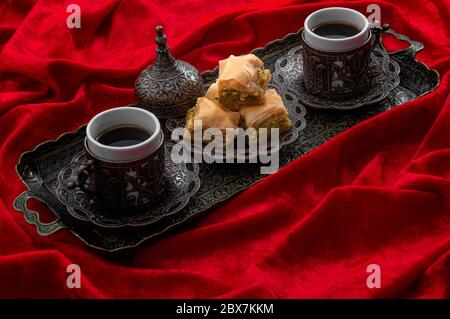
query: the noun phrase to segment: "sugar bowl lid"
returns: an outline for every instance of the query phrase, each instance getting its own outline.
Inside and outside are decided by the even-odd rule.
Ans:
[[[189,63],[179,60],[174,59],[166,44],[167,38],[163,33],[163,26],[157,26],[155,40],[157,46],[156,50],[157,54],[155,61],[140,73],[135,84],[135,93],[139,106],[155,114],[158,118],[162,119],[181,116],[185,115],[187,110],[195,105],[197,98],[203,94],[203,82],[198,70]]]

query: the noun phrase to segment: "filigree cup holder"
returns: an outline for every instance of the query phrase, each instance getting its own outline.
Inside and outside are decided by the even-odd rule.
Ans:
[[[285,76],[289,86],[295,86],[299,93],[299,99],[309,107],[321,109],[349,110],[376,103],[386,98],[390,92],[397,87],[400,82],[399,72],[400,68],[398,64],[390,58],[387,52],[380,44],[381,34],[389,30],[390,26],[386,24],[382,27],[373,27],[369,38],[364,45],[349,51],[339,52],[327,52],[314,49],[305,41],[303,32],[301,45],[289,52],[284,59],[279,61],[279,68],[284,70],[280,76]]]
[[[18,196],[14,203],[15,209],[22,213],[29,224],[35,225],[37,232],[43,236],[48,236],[66,227],[88,246],[98,250],[111,253],[130,249],[152,239],[158,238],[202,216],[212,207],[254,184],[267,175],[261,175],[259,166],[252,164],[231,164],[227,165],[203,164],[196,167],[173,167],[173,163],[165,163],[174,169],[168,172],[173,183],[171,187],[182,187],[175,181],[184,180],[188,176],[199,177],[198,191],[188,196],[188,200],[176,207],[175,212],[159,218],[144,214],[136,218],[111,222],[107,217],[92,213],[95,209],[95,200],[91,210],[85,210],[84,200],[78,195],[79,210],[71,203],[68,208],[65,201],[58,200],[60,180],[74,178],[69,168],[82,158],[83,144],[85,136],[85,126],[75,132],[67,133],[53,141],[48,141],[38,146],[33,150],[22,155],[17,166],[17,173],[28,189]],[[407,37],[396,33],[392,29],[386,32],[410,43],[410,47],[400,51],[386,54],[381,42],[375,52],[379,52],[375,69],[380,70],[382,74],[378,79],[373,93],[360,100],[345,100],[341,106],[347,108],[347,112],[326,111],[319,108],[333,108],[333,104],[323,104],[323,100],[311,100],[302,88],[301,48],[300,41],[301,30],[274,41],[252,52],[263,60],[266,67],[272,71],[273,77],[270,85],[277,88],[282,87],[285,98],[292,100],[287,104],[299,107],[292,112],[300,114],[298,122],[301,128],[296,139],[280,150],[280,166],[283,166],[317,147],[339,133],[364,120],[401,104],[415,99],[434,90],[439,83],[439,74],[414,58],[416,53],[424,48],[422,44]],[[39,220],[39,212],[34,212],[27,207],[26,203],[29,198],[35,198],[48,205],[57,218],[53,223],[45,223]],[[201,74],[205,89],[217,79],[218,69]],[[166,141],[170,141],[170,132],[166,127],[166,123],[162,123]],[[310,103],[307,113],[303,113],[305,101]],[[167,143],[166,152],[172,147]],[[186,193],[190,193],[192,189],[188,188]]]
[[[80,221],[91,223],[96,226],[112,228],[118,228],[126,226],[144,226],[158,221],[163,218],[175,213],[184,207],[187,203],[192,195],[198,190],[200,183],[198,176],[199,169],[197,164],[190,164],[190,165],[174,163],[170,158],[170,145],[166,145],[157,151],[165,154],[161,157],[164,162],[162,181],[163,186],[158,196],[158,199],[146,205],[137,207],[133,209],[109,210],[105,208],[103,202],[98,195],[84,189],[68,187],[71,183],[77,180],[77,168],[89,158],[85,151],[81,151],[74,156],[70,164],[63,167],[58,174],[58,185],[56,189],[56,195],[58,200],[65,205],[67,210],[72,217]],[[133,174],[133,168],[126,170],[138,179],[138,175]],[[115,201],[111,197],[109,201]]]

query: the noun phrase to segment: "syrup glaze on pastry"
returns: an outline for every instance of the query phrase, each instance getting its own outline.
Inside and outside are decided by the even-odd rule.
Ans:
[[[290,129],[292,125],[287,111],[281,98],[274,89],[268,89],[261,100],[260,104],[244,106],[239,110],[246,127],[252,127],[257,129],[262,128],[280,128],[280,133]]]
[[[225,132],[227,128],[237,128],[240,118],[240,114],[237,112],[232,112],[227,110],[222,107],[216,102],[209,99],[205,97],[201,97],[197,99],[197,103],[195,107],[191,108],[188,112],[186,118],[186,127],[192,134],[195,129],[199,129],[194,124],[196,120],[202,120],[202,130],[205,130],[209,128],[218,128]]]
[[[232,110],[238,110],[243,105],[250,103],[256,103],[264,94],[267,89],[267,86],[270,79],[270,71],[263,68],[263,63],[259,58],[252,54],[236,57],[232,55],[227,59],[219,61],[219,76],[216,83],[217,87],[217,98],[220,103]]]

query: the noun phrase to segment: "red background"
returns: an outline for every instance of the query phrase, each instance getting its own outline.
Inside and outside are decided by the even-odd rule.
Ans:
[[[388,1],[325,1],[312,3],[304,1],[191,1],[98,0],[56,1],[10,0],[0,2],[0,297],[364,297],[429,297],[448,298],[450,293],[450,191],[449,4],[447,0]],[[11,206],[14,198],[26,188],[13,170],[21,153],[44,141],[79,127],[101,110],[134,102],[133,83],[139,72],[154,59],[153,31],[157,24],[164,24],[173,55],[193,64],[202,71],[214,68],[218,60],[232,54],[242,54],[300,28],[306,16],[314,10],[328,6],[346,6],[364,12],[371,2],[381,5],[383,23],[388,23],[397,31],[426,44],[418,59],[440,72],[441,82],[436,91],[357,125],[221,206],[191,229],[142,248],[126,258],[109,261],[88,249],[67,230],[48,237],[40,237]],[[66,288],[66,266],[72,263],[80,264],[82,272],[82,289]],[[69,30],[66,26],[66,6],[74,2],[80,5],[82,29]],[[368,289],[366,267],[373,263],[381,265],[382,289]],[[33,202],[31,207],[49,213],[44,207]]]

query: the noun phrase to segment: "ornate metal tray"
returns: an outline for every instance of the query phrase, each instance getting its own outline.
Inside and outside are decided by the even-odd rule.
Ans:
[[[86,127],[82,127],[77,132],[67,133],[53,141],[48,141],[38,146],[33,150],[22,155],[16,168],[19,176],[29,189],[18,196],[14,203],[14,208],[23,213],[27,222],[36,226],[37,232],[43,236],[50,235],[63,228],[68,228],[85,243],[91,247],[107,252],[121,251],[135,247],[145,241],[156,238],[203,215],[211,207],[227,199],[242,190],[249,187],[264,177],[257,164],[201,164],[199,174],[202,183],[199,189],[182,210],[147,226],[123,227],[119,229],[96,227],[71,217],[64,206],[56,198],[55,191],[58,184],[57,175],[61,168],[69,163],[75,154],[81,151]],[[400,67],[400,84],[390,92],[386,99],[375,104],[346,112],[327,110],[308,109],[306,116],[306,126],[296,141],[284,147],[280,152],[280,166],[284,165],[315,148],[339,133],[364,120],[398,105],[415,99],[434,90],[439,83],[439,74],[414,58],[416,53],[424,48],[422,44],[390,30],[386,32],[410,43],[410,48],[388,54]],[[274,41],[261,48],[256,49],[252,52],[261,58],[273,73],[275,69],[275,62],[300,44],[300,31],[288,35],[283,39]],[[29,198],[35,198],[47,204],[57,217],[57,220],[51,223],[44,223],[39,220],[39,214],[28,209],[25,204]],[[202,73],[204,84],[209,86],[217,76],[217,70]],[[168,130],[165,137],[170,138]]]

